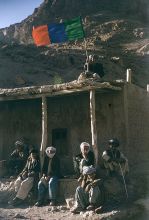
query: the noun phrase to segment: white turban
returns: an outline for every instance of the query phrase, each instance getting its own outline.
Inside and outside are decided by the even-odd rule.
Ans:
[[[52,146],[48,147],[47,147],[45,151],[47,155],[49,158],[53,158],[53,156],[54,156],[56,152],[56,148],[55,148]]]
[[[15,146],[24,146],[24,143],[23,142],[18,140],[18,141],[15,142]]]
[[[82,142],[80,145],[81,152],[85,151],[84,150],[84,147],[87,146],[88,148],[88,152],[90,149],[90,144],[86,142]]]
[[[83,175],[88,175],[96,172],[96,167],[95,169],[92,165],[90,166],[84,166],[83,169],[83,173],[82,171]]]

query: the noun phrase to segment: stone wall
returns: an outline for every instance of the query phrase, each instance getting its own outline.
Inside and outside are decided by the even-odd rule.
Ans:
[[[129,160],[131,169],[135,172],[148,172],[149,156],[148,145],[149,147],[148,126],[149,119],[148,115],[149,103],[148,94],[142,89],[131,84],[129,85],[125,85],[123,90],[118,92],[96,93],[96,117],[98,140],[99,153],[102,153],[106,146],[109,139],[116,137],[120,140],[120,147]],[[90,115],[89,104],[89,92],[73,94],[63,96],[51,97],[47,98],[48,104],[48,141],[47,146],[52,145],[52,133],[53,129],[58,129],[67,128],[67,150],[65,154],[61,156],[62,168],[67,171],[68,174],[72,172],[73,168],[72,156],[80,152],[80,143],[84,141],[91,143]],[[8,101],[0,102],[0,159],[7,159],[9,154],[14,148],[13,144],[16,139],[21,137],[25,137],[29,139],[30,143],[35,144],[39,149],[41,141],[41,99],[32,100],[26,100]],[[59,146],[63,148],[64,146]]]
[[[96,114],[97,132],[98,138],[99,152],[102,152],[107,146],[109,138],[110,139],[114,137],[117,137],[120,141],[120,146],[123,151],[125,151],[126,141],[126,131],[125,116],[124,105],[123,90],[119,92],[105,93],[101,94],[103,93],[96,94]]]
[[[8,158],[8,154],[14,149],[14,142],[19,138],[25,137],[28,138],[30,143],[33,144],[38,147],[40,146],[41,138],[41,100],[36,99],[36,100],[31,99],[33,100],[24,100],[8,101],[0,102],[0,155],[0,159],[6,159]]]
[[[83,93],[79,94],[74,94],[63,96],[51,97],[47,99],[48,101],[48,146],[52,144],[52,129],[67,128],[67,150],[66,154],[61,156],[63,168],[67,168],[68,173],[73,170],[72,156],[80,152],[80,143],[84,141],[91,143],[90,115],[89,104],[89,93]],[[29,139],[30,143],[37,145],[38,149],[40,147],[41,139],[41,100],[26,100],[10,101],[0,102],[0,109],[1,113],[0,118],[1,125],[0,130],[0,151],[1,159],[7,159],[9,154],[14,148],[13,144],[16,139],[21,137],[25,137]],[[123,108],[123,97],[121,92],[112,92],[110,93],[100,93],[96,94],[96,110],[97,124],[98,138],[99,148],[100,152],[103,151],[108,139],[117,136],[123,142],[125,139],[125,128]]]
[[[135,182],[136,186],[134,191],[137,194],[142,198],[144,198],[148,201],[149,189],[149,137],[148,132],[149,134],[149,126],[148,128],[149,120],[149,94],[144,90],[136,86],[131,84],[132,85],[126,85],[126,94],[128,102],[127,101],[128,109],[128,142],[127,153],[129,161],[130,167],[130,176],[132,177],[132,181]],[[145,206],[146,201],[144,203],[145,210],[146,208],[146,204]]]
[[[129,137],[128,150],[130,163],[132,161],[133,165],[137,168],[136,171],[141,171],[145,172],[146,167],[147,169],[148,174],[149,172],[147,165],[149,163],[149,126],[148,128],[149,122],[149,94],[143,89],[137,87],[137,86],[130,84],[132,85],[126,86],[128,102],[128,131]]]
[[[80,151],[80,143],[84,141],[91,143],[90,113],[89,100],[89,93],[83,93],[81,94],[73,94],[67,96],[59,97],[48,98],[48,145],[52,144],[52,129],[59,128],[67,128],[68,132],[68,154],[61,157],[65,163],[70,165],[64,167],[68,169],[68,172],[72,170],[72,156],[78,154]],[[122,149],[124,149],[126,145],[126,130],[124,112],[124,107],[123,92],[112,92],[108,93],[96,93],[96,112],[98,140],[98,145],[100,154],[104,150],[107,145],[107,140],[113,138],[111,137],[116,137],[120,139]]]

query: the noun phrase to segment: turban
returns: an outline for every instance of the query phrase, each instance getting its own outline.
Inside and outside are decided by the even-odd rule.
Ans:
[[[56,148],[55,148],[52,146],[48,147],[47,147],[45,151],[47,156],[50,158],[54,158],[52,157],[54,156],[56,152]]]
[[[92,165],[90,166],[84,166],[83,169],[83,175],[88,175],[92,174],[96,172],[96,167],[95,169]]]
[[[15,146],[17,147],[18,146],[24,146],[24,142],[18,140],[18,141],[15,142]]]
[[[84,147],[87,146],[88,148],[88,152],[90,149],[90,144],[86,142],[82,142],[80,145],[81,152],[85,151],[84,150]]]

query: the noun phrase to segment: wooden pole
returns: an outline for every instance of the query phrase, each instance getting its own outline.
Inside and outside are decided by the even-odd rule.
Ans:
[[[149,92],[149,84],[147,84],[147,92]]]
[[[92,145],[95,156],[95,164],[97,168],[99,160],[99,155],[97,143],[97,136],[96,121],[95,106],[95,90],[90,90],[90,111],[91,125],[91,129],[92,141]]]
[[[129,83],[131,83],[132,71],[131,69],[127,69],[126,74],[126,81]]]
[[[90,72],[89,71],[89,63],[88,65],[89,60],[87,48],[87,42],[85,38],[84,39],[85,47],[86,57],[85,70],[86,73]]]
[[[87,42],[85,38],[84,37],[85,49],[86,55],[86,59],[88,59],[88,55],[87,46]]]
[[[45,96],[42,96],[42,138],[41,143],[40,154],[41,168],[42,168],[44,160],[44,154],[47,144],[47,100]]]

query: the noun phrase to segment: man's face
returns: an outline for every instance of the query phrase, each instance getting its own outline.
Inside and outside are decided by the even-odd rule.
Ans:
[[[55,154],[57,152],[54,150],[49,150],[48,153],[51,154]]]
[[[112,144],[109,144],[109,148],[113,148]]]
[[[83,153],[85,155],[87,155],[89,151],[89,147],[88,146],[84,146]]]
[[[23,146],[22,145],[18,145],[17,148],[20,153],[23,149]]]
[[[109,147],[113,150],[117,150],[118,147],[117,147],[113,145],[109,145]]]
[[[89,174],[88,177],[90,180],[94,180],[96,175],[95,173],[91,173],[93,174]]]

